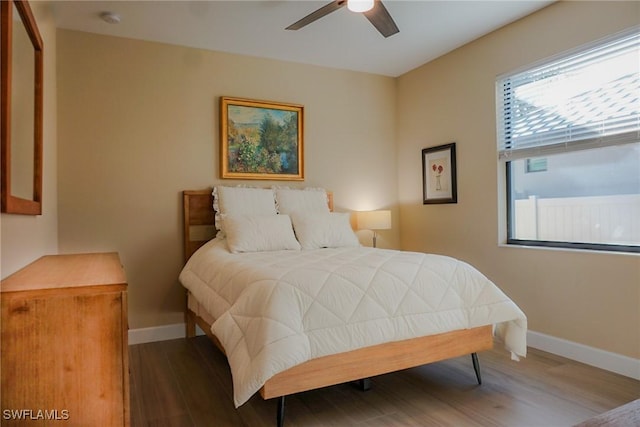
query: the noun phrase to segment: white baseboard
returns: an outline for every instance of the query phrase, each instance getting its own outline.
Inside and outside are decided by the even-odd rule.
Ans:
[[[533,331],[527,331],[527,343],[531,347],[561,356],[635,379],[640,380],[640,360],[588,346]],[[129,330],[128,336],[130,345],[181,338],[185,337],[185,323]],[[205,335],[202,330],[196,325],[196,335]]]
[[[182,338],[186,337],[185,325],[183,322],[178,324],[174,324],[155,327],[132,329],[128,331],[128,337],[129,345],[140,344],[151,342],[168,340]],[[196,325],[196,335],[204,335],[204,332]]]
[[[638,380],[640,380],[640,360],[614,353],[544,334],[532,331],[528,331],[527,336],[527,342],[528,346],[564,357]]]

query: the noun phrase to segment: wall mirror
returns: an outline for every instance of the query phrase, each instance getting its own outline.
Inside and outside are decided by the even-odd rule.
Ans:
[[[1,85],[0,116],[0,150],[1,212],[8,213],[38,215],[42,213],[42,179],[43,149],[42,145],[43,107],[43,43],[30,7],[26,0],[0,1],[0,77]]]

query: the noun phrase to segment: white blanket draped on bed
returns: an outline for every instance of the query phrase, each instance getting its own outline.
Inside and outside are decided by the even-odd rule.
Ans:
[[[515,358],[526,355],[526,317],[516,304],[482,274],[466,263],[445,256],[358,247],[301,251],[280,251],[231,254],[223,239],[215,238],[193,255],[180,275],[180,281],[216,319],[211,329],[225,348],[233,376],[235,406],[243,405],[273,375],[310,359],[383,343],[492,324],[496,325],[495,332]]]

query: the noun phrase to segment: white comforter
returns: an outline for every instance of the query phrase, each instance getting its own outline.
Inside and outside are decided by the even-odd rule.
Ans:
[[[497,325],[494,329],[514,358],[526,355],[526,317],[516,304],[482,274],[466,263],[446,256],[359,247],[302,251],[282,251],[233,254],[228,251],[224,240],[216,237],[192,256],[180,275],[180,281],[215,318],[212,330],[225,348],[233,376],[235,406],[241,406],[272,376],[293,366],[314,358],[387,342],[491,324]]]

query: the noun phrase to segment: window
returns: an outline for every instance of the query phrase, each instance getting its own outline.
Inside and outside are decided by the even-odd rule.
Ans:
[[[530,158],[526,160],[526,168],[525,172],[527,173],[538,172],[542,172],[547,171],[547,158]]]
[[[640,32],[635,29],[625,33],[525,70],[499,77],[496,82],[498,151],[500,161],[505,163],[507,186],[507,243],[516,244],[636,252],[640,252]]]

